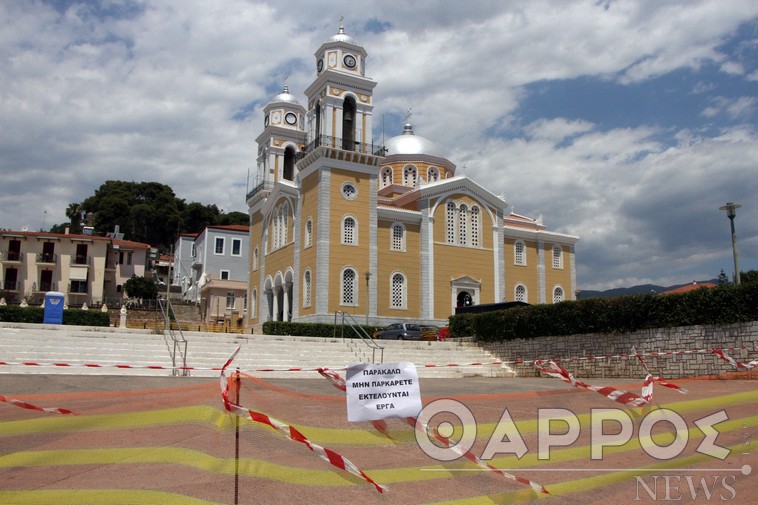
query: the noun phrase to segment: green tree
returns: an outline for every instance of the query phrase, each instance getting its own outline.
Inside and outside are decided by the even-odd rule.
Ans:
[[[221,214],[215,224],[220,225],[249,225],[249,215],[245,213],[241,212],[234,211],[226,214]]]
[[[81,206],[85,213],[94,213],[94,225],[96,233],[100,235],[110,232],[118,225],[124,234],[126,239],[150,244],[164,250],[168,250],[180,228],[179,224],[181,219],[180,208],[183,204],[170,187],[156,182],[145,182],[107,181],[96,190],[95,194],[82,202]]]
[[[143,299],[153,299],[157,298],[158,288],[154,281],[151,279],[134,275],[124,283],[123,288],[129,297]]]
[[[185,205],[182,214],[182,232],[189,233],[197,233],[207,226],[217,224],[220,214],[219,209],[214,205],[204,205],[197,202],[193,202]]]
[[[718,282],[717,280],[718,285],[722,286],[730,284],[729,278],[723,269],[721,269],[721,270],[718,277]]]
[[[752,270],[740,273],[740,279],[742,284],[749,283],[753,283],[758,282],[758,270]]]

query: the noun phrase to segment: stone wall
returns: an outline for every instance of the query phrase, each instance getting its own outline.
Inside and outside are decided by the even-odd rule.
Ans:
[[[127,320],[129,324],[138,322],[152,324],[159,324],[163,322],[163,317],[160,308],[127,308]],[[174,312],[178,321],[199,324],[202,322],[198,306],[194,304],[182,304],[173,302],[172,305]],[[108,309],[110,317],[111,325],[117,325],[120,320],[120,309]]]
[[[511,365],[520,377],[539,376],[540,372],[530,363],[536,359],[567,359],[573,357],[615,356],[630,354],[632,346],[640,353],[738,348],[727,353],[738,361],[745,363],[758,358],[758,321],[718,327],[704,326],[692,326],[646,330],[624,334],[586,334],[511,340],[497,343],[480,343],[482,347],[505,361],[523,360],[531,362],[519,365]],[[643,358],[652,374],[666,378],[691,377],[736,372],[735,367],[712,353],[698,353],[655,357],[647,356]],[[595,378],[605,377],[639,379],[644,378],[645,372],[637,359],[612,358],[608,359],[561,361],[562,366],[576,377]],[[758,380],[758,370],[749,375]]]

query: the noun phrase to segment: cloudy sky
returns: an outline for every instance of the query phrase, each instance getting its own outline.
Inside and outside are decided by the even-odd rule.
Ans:
[[[248,173],[255,174],[256,138],[262,128],[262,107],[286,84],[305,103],[303,91],[315,76],[315,49],[337,31],[341,15],[347,32],[368,51],[367,73],[375,82],[375,141],[401,133],[405,110],[412,107],[415,131],[442,146],[460,171],[505,198],[517,213],[543,218],[548,229],[580,236],[577,251],[579,289],[606,289],[650,282],[666,285],[716,277],[722,268],[731,277],[733,265],[728,218],[719,207],[730,201],[741,203],[736,223],[741,270],[758,269],[758,2],[741,0],[544,0],[476,1],[407,0],[357,1],[307,0],[141,1],[7,0],[0,2],[0,228],[36,230],[66,221],[65,207],[89,196],[106,180],[157,181],[171,186],[178,197],[244,213]]]

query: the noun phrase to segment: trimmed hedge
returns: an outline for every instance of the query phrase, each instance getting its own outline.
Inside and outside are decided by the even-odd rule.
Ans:
[[[94,310],[87,311],[76,309],[64,309],[63,314],[63,325],[108,327],[110,324],[109,314]],[[0,306],[0,321],[11,322],[42,324],[44,320],[44,309],[37,307],[21,307],[17,305],[9,305],[5,306]]]
[[[291,335],[324,338],[343,337],[343,330],[341,325],[337,325],[335,333],[335,325],[322,323],[305,323],[274,321],[263,322],[262,329],[264,334],[269,335]],[[348,327],[345,327],[344,332],[344,338],[358,338],[354,331]],[[370,326],[361,326],[369,336],[380,327]]]
[[[697,325],[713,325],[717,326],[758,320],[758,283],[750,283],[737,286],[727,285],[714,288],[703,288],[679,294],[663,295],[636,295],[608,298],[592,298],[586,300],[537,305],[478,314],[466,314],[451,316],[450,322],[451,333],[456,336],[473,336],[482,341],[500,341],[512,339],[590,333],[621,334],[645,329]]]

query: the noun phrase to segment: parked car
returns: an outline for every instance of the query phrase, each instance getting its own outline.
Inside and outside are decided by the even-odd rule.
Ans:
[[[450,328],[448,327],[442,327],[444,328],[440,328],[437,334],[437,340],[439,341],[443,341],[450,337]]]
[[[409,323],[394,323],[381,330],[377,331],[374,335],[374,338],[381,339],[410,340],[421,340],[422,336],[422,331],[420,325]]]
[[[424,325],[420,326],[422,333],[422,340],[427,341],[434,341],[438,340],[438,334],[440,329],[438,326],[430,325]]]

